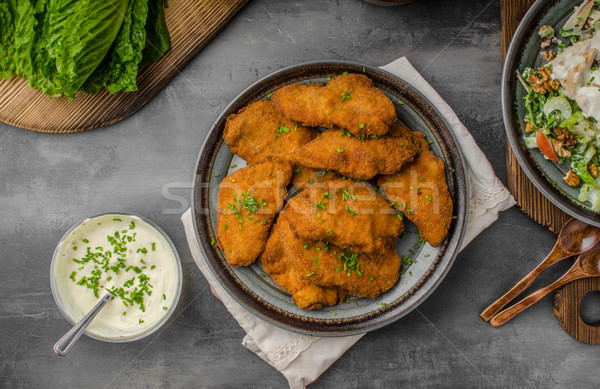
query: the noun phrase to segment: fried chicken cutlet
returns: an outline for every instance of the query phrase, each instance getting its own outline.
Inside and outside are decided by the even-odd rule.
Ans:
[[[347,177],[363,180],[368,180],[379,174],[392,174],[398,171],[406,163],[412,161],[419,151],[419,146],[415,142],[411,131],[403,126],[394,123],[391,127],[390,133],[379,137],[367,137],[363,139],[353,136],[346,130],[332,129],[325,131],[312,141],[298,148],[289,155],[288,159],[294,162],[317,169],[335,171]]]
[[[323,126],[329,128],[336,126],[348,130],[354,135],[382,135],[388,132],[390,126],[396,119],[396,111],[393,103],[382,91],[375,87],[371,79],[361,74],[346,74],[332,78],[325,86],[321,83],[312,83],[308,84],[296,83],[284,86],[274,92],[272,96],[272,100],[277,108],[286,116],[307,126],[314,127]]]
[[[300,274],[308,279],[314,284],[324,286],[333,286],[345,289],[349,294],[364,297],[373,298],[388,290],[398,281],[401,264],[401,260],[397,253],[394,245],[389,245],[380,253],[374,254],[354,253],[347,249],[343,249],[324,241],[312,242],[308,243],[295,235],[287,221],[287,213],[284,209],[278,220],[281,224],[280,231],[280,238],[285,251]]]
[[[453,203],[448,191],[445,174],[445,169],[443,161],[435,156],[421,133],[414,132],[415,137],[418,141],[422,150],[418,157],[411,163],[402,168],[401,172],[388,176],[381,176],[378,180],[378,184],[392,204],[417,226],[422,238],[434,247],[439,246],[447,234],[452,219]]]
[[[393,240],[403,232],[403,223],[397,213],[383,197],[368,183],[360,183],[347,180],[338,179],[319,183],[310,184],[306,189],[290,199],[285,207],[288,222],[295,235],[306,241],[314,241],[325,240],[343,248],[348,248],[354,252],[376,252],[392,244]]]
[[[269,156],[277,156],[282,157],[304,144],[309,142],[316,137],[316,132],[312,129],[306,128],[287,118],[273,106],[272,101],[259,100],[241,109],[238,113],[229,115],[227,119],[223,135],[225,142],[231,151],[250,163],[257,162]]]
[[[286,187],[291,179],[292,169],[290,162],[274,157],[269,157],[263,161],[249,165],[230,174],[221,181],[218,195],[217,206],[218,217],[217,224],[217,232],[218,242],[229,264],[235,267],[250,265],[262,252],[265,246],[270,228],[277,213],[281,208],[287,193]]]
[[[319,309],[325,306],[334,305],[342,301],[347,296],[348,292],[344,289],[336,287],[323,287],[311,283],[309,278],[299,272],[293,263],[291,258],[284,250],[280,237],[280,231],[281,222],[277,221],[273,227],[265,248],[259,259],[264,269],[278,286],[292,294],[292,298],[294,302],[299,308],[308,310]]]
[[[296,164],[294,167],[294,173],[292,178],[291,185],[294,188],[298,191],[304,190],[307,186],[316,182],[321,182],[330,180],[336,178],[341,178],[338,174],[334,172],[316,169],[301,165],[302,164]]]

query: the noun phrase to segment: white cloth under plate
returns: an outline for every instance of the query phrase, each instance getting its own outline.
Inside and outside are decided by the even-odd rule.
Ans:
[[[292,389],[302,388],[314,381],[346,351],[364,335],[333,338],[329,337],[314,337],[297,334],[272,325],[255,316],[246,310],[227,293],[212,274],[204,259],[195,236],[191,210],[188,210],[181,216],[190,250],[194,260],[208,282],[214,295],[223,303],[247,334],[243,339],[242,344],[284,375]],[[403,57],[383,67],[383,69],[400,77],[421,93],[431,102],[446,121],[461,147],[467,167],[467,173],[471,188],[469,218],[462,248],[498,218],[498,213],[509,208],[515,204],[513,197],[497,178],[491,166],[471,135],[450,107],[412,66],[407,59]]]

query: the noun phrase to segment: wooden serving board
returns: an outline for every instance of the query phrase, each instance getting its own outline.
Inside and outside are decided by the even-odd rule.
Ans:
[[[507,140],[506,145],[507,178],[508,188],[515,198],[520,209],[535,221],[556,234],[561,231],[562,226],[571,218],[567,214],[558,208],[542,195],[528,178],[519,165],[517,160]],[[510,41],[518,25],[525,13],[534,2],[534,0],[501,0],[501,42],[502,58],[503,62],[507,52]]]
[[[590,292],[600,291],[600,277],[589,278],[577,280],[566,285],[554,293],[554,313],[561,327],[570,335],[574,338],[583,343],[590,344],[600,344],[600,322],[591,324],[585,323],[582,319],[579,311],[580,303],[584,296]]]
[[[506,155],[508,179],[508,188],[515,198],[520,209],[535,221],[554,233],[558,234],[564,225],[571,217],[554,205],[539,192],[520,167],[516,158],[507,140],[506,145]],[[579,314],[579,307],[581,300],[588,292],[600,290],[600,277],[593,278],[576,280],[557,290],[554,296],[554,313],[562,328],[571,336],[581,342],[589,344],[600,344],[600,326],[585,324]],[[501,0],[501,48],[503,61],[507,52],[510,41],[519,23],[526,12],[535,0]]]
[[[112,95],[104,89],[92,95],[79,91],[74,99],[48,97],[42,93],[27,86],[26,80],[16,77],[6,80],[0,80],[0,121],[22,128],[47,133],[66,133],[82,131],[112,124],[125,118],[134,113],[149,101],[172,80],[227,23],[249,0],[170,0],[165,15],[171,39],[171,50],[160,60],[140,70],[137,81],[138,91],[126,93],[122,92]]]

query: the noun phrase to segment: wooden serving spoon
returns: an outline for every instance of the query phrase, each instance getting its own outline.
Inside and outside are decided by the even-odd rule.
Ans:
[[[560,232],[555,246],[545,259],[534,269],[505,294],[483,311],[480,315],[485,321],[489,321],[505,306],[516,297],[528,288],[539,275],[546,269],[552,265],[562,260],[587,251],[593,248],[600,240],[600,229],[589,225],[579,220],[571,218],[563,227]]]
[[[581,254],[571,268],[560,279],[549,285],[534,292],[516,304],[504,310],[490,320],[491,325],[495,327],[501,326],[525,309],[539,301],[552,291],[568,283],[578,279],[591,277],[600,276],[600,244],[597,244],[593,249]]]

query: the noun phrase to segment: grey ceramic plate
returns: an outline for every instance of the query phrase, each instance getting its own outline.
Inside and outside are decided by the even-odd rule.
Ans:
[[[514,35],[509,48],[504,66],[502,81],[502,104],[505,127],[509,142],[522,169],[540,192],[554,204],[570,215],[595,226],[600,226],[600,215],[590,209],[589,204],[583,203],[578,200],[579,188],[573,188],[567,185],[562,179],[566,174],[570,167],[568,163],[560,165],[545,159],[538,149],[529,149],[523,144],[522,136],[525,126],[524,121],[526,113],[523,102],[526,92],[516,77],[516,69],[523,71],[525,67],[540,67],[545,61],[539,56],[541,40],[537,32],[542,25],[553,25],[556,31],[564,24],[572,12],[574,7],[580,4],[582,0],[538,0],[529,10],[521,22]]]
[[[206,140],[198,159],[193,196],[194,219],[197,237],[209,267],[227,292],[243,306],[257,316],[277,326],[300,333],[325,336],[342,336],[370,331],[385,325],[405,315],[421,303],[439,284],[450,268],[460,247],[467,220],[468,185],[460,153],[452,136],[443,120],[427,101],[400,79],[375,67],[354,63],[337,61],[308,63],[283,69],[257,82],[244,91],[227,107],[214,124]],[[433,140],[432,150],[445,161],[450,191],[454,202],[454,213],[457,217],[452,223],[447,238],[439,248],[433,248],[428,245],[420,245],[415,226],[407,222],[407,230],[396,244],[400,254],[411,258],[414,263],[391,290],[374,299],[352,297],[349,302],[315,311],[301,310],[295,306],[289,294],[276,286],[257,262],[249,267],[233,268],[228,265],[221,251],[210,243],[216,237],[215,230],[217,221],[216,204],[220,181],[233,170],[230,165],[242,166],[243,161],[232,154],[222,140],[222,134],[227,116],[252,102],[266,97],[272,91],[284,85],[295,82],[322,81],[345,72],[363,73],[363,71],[395,102],[402,101],[396,105],[399,120],[409,127],[427,134],[429,140]]]

